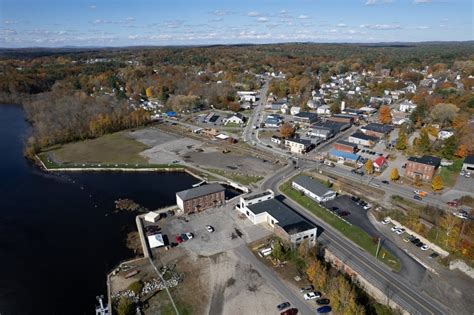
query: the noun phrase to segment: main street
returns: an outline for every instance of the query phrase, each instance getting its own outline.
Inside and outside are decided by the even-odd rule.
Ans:
[[[372,284],[378,288],[398,304],[412,314],[447,314],[447,308],[420,290],[418,286],[400,274],[395,273],[326,223],[320,220],[307,210],[286,197],[283,201],[312,223],[317,225],[322,232],[317,240],[326,247],[334,254],[351,268],[360,274]],[[291,163],[265,179],[260,186],[261,190],[270,189],[279,192],[278,188],[281,183],[297,173],[301,171],[318,168],[324,168],[324,172],[333,176],[343,178],[373,187],[380,187],[390,194],[411,198],[414,194],[410,189],[394,184],[386,185],[373,178],[359,176],[345,169],[337,167],[327,167],[320,163],[305,158],[298,157],[297,168]],[[260,142],[256,134],[251,132],[258,120],[263,106],[263,94],[254,113],[248,123],[243,136],[246,142],[266,151],[285,157],[292,157],[288,153],[268,147]],[[423,203],[429,202],[434,205],[442,204],[437,198],[431,196],[424,199]],[[324,146],[330,145],[327,142]]]

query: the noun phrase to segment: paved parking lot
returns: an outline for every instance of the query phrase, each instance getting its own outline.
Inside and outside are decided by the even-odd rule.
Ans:
[[[350,196],[346,195],[339,195],[333,200],[324,203],[324,206],[329,209],[336,207],[340,209],[340,211],[346,211],[350,213],[349,215],[343,216],[343,218],[352,224],[358,226],[371,235],[378,235],[377,231],[370,222],[367,217],[367,210],[365,210],[359,205],[352,200]]]
[[[202,255],[209,256],[221,252],[226,251],[271,235],[273,233],[264,225],[253,225],[249,220],[240,218],[237,211],[233,210],[233,205],[229,204],[222,207],[207,210],[201,213],[197,213],[186,217],[188,222],[177,217],[169,218],[166,223],[162,228],[162,233],[165,234],[170,242],[176,242],[175,237],[179,234],[189,232],[194,233],[194,238],[177,245],[189,250],[197,255]],[[213,233],[209,233],[206,229],[207,224],[213,226],[215,230]]]

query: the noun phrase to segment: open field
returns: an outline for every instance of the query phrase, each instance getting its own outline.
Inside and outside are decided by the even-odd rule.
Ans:
[[[139,165],[148,164],[148,160],[139,154],[148,148],[148,146],[131,138],[128,131],[124,131],[106,135],[95,139],[92,139],[63,145],[57,149],[54,149],[46,153],[53,162],[69,165],[74,164],[137,164]]]
[[[372,255],[375,256],[377,244],[371,236],[358,226],[348,224],[332,213],[322,208],[318,204],[308,197],[295,190],[291,186],[291,178],[290,180],[281,185],[280,188],[281,192],[305,208],[340,232],[359,246],[364,249]],[[401,266],[399,260],[382,247],[377,258],[396,271],[400,270]]]
[[[440,167],[440,175],[443,181],[444,186],[447,187],[452,187],[455,185],[462,167],[463,163],[463,159],[456,159],[453,161],[453,165],[446,167]]]
[[[228,172],[218,169],[206,169],[209,171],[213,173],[215,173],[230,179],[234,181],[243,185],[248,185],[256,183],[263,179],[263,177],[261,176],[254,176],[250,175],[238,174],[232,172]]]

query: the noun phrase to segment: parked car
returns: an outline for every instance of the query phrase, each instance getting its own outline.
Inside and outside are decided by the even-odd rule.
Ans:
[[[447,205],[453,207],[457,207],[459,206],[459,202],[458,200],[455,200],[447,202]]]
[[[400,235],[404,233],[405,229],[403,228],[401,228],[396,231],[394,232],[398,235]]]
[[[429,255],[428,258],[433,259],[438,257],[440,255],[436,253],[433,253]]]
[[[332,309],[331,307],[327,305],[328,306],[324,306],[317,308],[316,313],[319,314],[324,314],[329,313],[333,310]]]
[[[404,239],[405,242],[410,242],[414,239],[416,238],[412,235],[409,235],[405,238]]]
[[[187,235],[185,234],[187,233],[183,233],[180,235],[183,241],[187,241],[189,239]]]
[[[311,300],[316,299],[321,297],[321,296],[320,292],[309,292],[305,294],[304,295],[304,299],[307,300]]]
[[[304,287],[303,286],[300,290],[300,293],[303,293],[309,291],[313,291],[314,289],[313,285],[309,285]]]
[[[385,180],[380,181],[384,184],[389,184],[389,181]]]
[[[186,236],[189,240],[194,238],[194,234],[190,232],[188,232],[184,234],[186,235]]]
[[[180,235],[176,235],[175,239],[178,244],[182,243],[183,241],[182,237]]]
[[[214,232],[215,230],[211,225],[207,225],[206,228],[206,230],[210,233]]]
[[[365,210],[369,210],[371,207],[371,205],[369,204],[367,204],[363,206],[364,211]]]
[[[393,232],[397,231],[400,227],[398,226],[393,226],[391,229],[392,233]]]
[[[342,216],[346,216],[350,215],[350,212],[348,211],[340,211],[336,213],[338,214],[338,215],[342,217]]]
[[[298,313],[298,309],[294,308],[290,308],[292,309],[285,310],[285,311],[280,313],[280,315],[296,315]]]
[[[360,200],[360,198],[355,196],[352,196],[351,199],[355,202],[359,202]]]
[[[421,250],[425,251],[429,249],[429,246],[425,244],[426,245],[421,246]]]
[[[334,212],[336,212],[340,210],[338,207],[331,207],[330,210]]]
[[[290,303],[289,302],[285,302],[283,303],[282,303],[278,305],[277,306],[277,310],[280,311],[284,310],[285,309],[290,307]]]
[[[411,243],[415,245],[418,245],[416,244],[421,243],[420,239],[416,238],[412,240],[411,239]]]
[[[319,299],[315,302],[319,305],[326,305],[330,304],[330,300],[326,298],[321,298],[323,299]]]
[[[424,246],[425,244],[424,243],[420,241],[421,242],[419,242],[416,244],[415,245],[420,248]]]
[[[385,219],[380,222],[384,225],[386,225],[390,223],[390,220],[389,219]]]
[[[416,200],[420,200],[421,202],[422,198],[422,197],[418,195],[414,195],[413,198]]]

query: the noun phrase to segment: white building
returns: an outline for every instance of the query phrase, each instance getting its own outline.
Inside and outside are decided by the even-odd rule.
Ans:
[[[257,92],[251,91],[238,91],[237,94],[238,98],[239,96],[240,101],[247,102],[256,102],[257,94]]]
[[[299,113],[301,110],[301,108],[296,106],[292,106],[294,107],[291,107],[290,112],[291,115],[295,115]]]
[[[224,124],[226,125],[230,123],[235,124],[241,125],[244,124],[245,120],[245,118],[242,114],[238,113],[236,113],[236,114],[229,117],[224,120]]]
[[[281,202],[275,199],[273,191],[267,190],[265,192],[240,198],[240,203],[237,209],[242,213],[254,224],[268,224],[276,235],[293,246],[297,245],[306,239],[311,244],[315,244],[317,233],[317,227],[302,217],[293,210]]]
[[[311,146],[311,141],[303,139],[291,138],[285,140],[285,147],[289,149],[291,152],[301,154],[306,153],[307,151]]]
[[[331,113],[330,106],[326,105],[322,105],[317,108],[316,113],[319,115],[330,115]]]
[[[405,112],[409,113],[416,109],[417,107],[418,106],[410,101],[404,101],[400,104],[399,109],[400,112]]]
[[[449,130],[442,130],[438,132],[438,139],[443,140],[447,139],[454,135],[454,132]]]
[[[320,203],[328,201],[334,199],[337,193],[330,189],[319,182],[305,175],[301,175],[292,181],[292,187],[297,190],[303,192],[307,196],[316,201]]]

